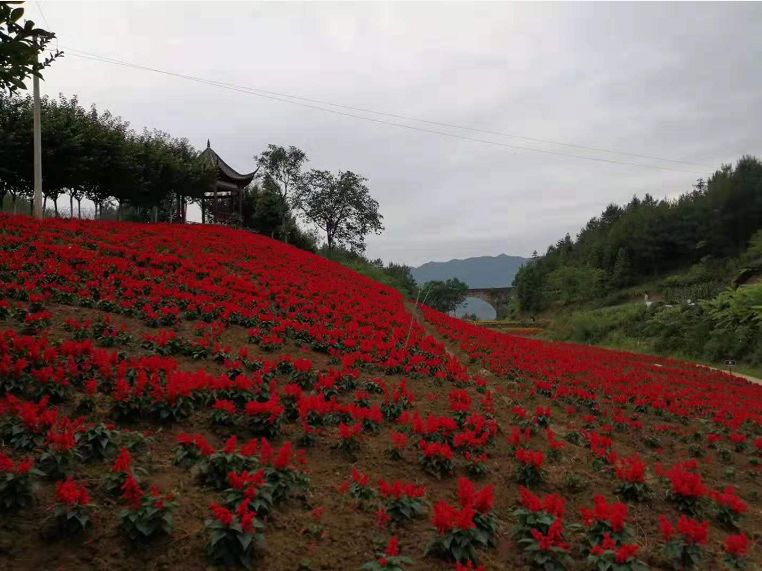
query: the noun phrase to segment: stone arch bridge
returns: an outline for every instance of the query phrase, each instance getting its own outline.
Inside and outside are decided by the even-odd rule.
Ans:
[[[512,287],[503,287],[501,288],[477,288],[469,289],[466,293],[466,297],[475,298],[480,299],[490,304],[496,311],[496,317],[498,320],[506,317],[510,298],[512,293]]]

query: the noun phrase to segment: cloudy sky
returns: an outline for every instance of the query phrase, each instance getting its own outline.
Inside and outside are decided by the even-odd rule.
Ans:
[[[253,171],[253,157],[269,143],[300,146],[309,156],[311,168],[352,170],[366,176],[385,217],[385,234],[369,239],[368,255],[415,265],[426,261],[505,253],[525,256],[576,230],[611,202],[625,202],[633,195],[676,196],[724,162],[732,162],[745,153],[762,155],[762,4],[743,4],[317,3],[174,2],[170,3],[44,2],[27,2],[28,15],[57,32],[61,49],[71,51],[46,74],[44,93],[79,94],[81,103],[111,110],[138,128],[159,128],[203,148],[208,137],[219,154],[240,171]],[[299,105],[150,72],[77,57],[79,51],[228,84],[325,102]],[[362,108],[390,115],[349,110],[345,107]],[[341,113],[376,119],[371,122]]]

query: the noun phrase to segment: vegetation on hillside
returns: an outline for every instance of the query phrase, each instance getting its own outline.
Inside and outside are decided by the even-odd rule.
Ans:
[[[481,328],[425,307],[414,315],[397,292],[316,256],[256,234],[226,227],[48,219],[0,215],[0,569],[146,569],[258,568],[274,571],[337,569],[428,571],[515,569],[665,571],[692,569],[758,569],[762,556],[754,540],[762,524],[760,462],[762,451],[762,387],[723,373],[681,362],[570,344],[518,338]]]
[[[409,266],[392,262],[386,264],[380,259],[370,260],[363,254],[339,247],[329,248],[325,245],[316,252],[328,259],[341,264],[367,277],[396,289],[406,297],[410,299],[415,299],[418,292],[418,286]]]
[[[547,333],[553,338],[677,356],[716,363],[729,359],[741,361],[754,365],[762,365],[762,284],[735,289],[728,289],[711,299],[688,304],[665,305],[660,303],[649,307],[642,303],[633,303],[595,309],[580,310],[557,316]]]
[[[87,198],[95,205],[96,215],[103,214],[114,200],[120,213],[127,207],[131,208],[130,218],[148,221],[152,219],[151,210],[155,208],[157,220],[170,221],[179,219],[179,201],[191,201],[199,198],[209,189],[215,173],[208,163],[198,160],[199,154],[186,139],[178,139],[159,131],[137,133],[129,128],[129,124],[107,111],[99,112],[94,105],[88,109],[79,104],[77,97],[67,98],[62,95],[57,98],[43,97],[41,101],[44,177],[43,193],[45,204],[49,199],[57,216],[59,196],[68,193],[71,215],[75,204],[80,215],[82,201]],[[32,97],[8,96],[0,93],[0,131],[4,135],[0,140],[0,204],[9,195],[13,211],[17,211],[17,201],[31,198],[33,187]]]
[[[753,157],[744,157],[733,167],[725,165],[705,183],[700,180],[692,192],[672,201],[657,201],[648,195],[642,200],[635,198],[624,207],[611,205],[598,217],[592,219],[573,241],[568,235],[519,270],[515,282],[518,309],[528,315],[542,314],[552,320],[548,333],[552,338],[607,345],[715,362],[732,359],[754,364],[762,364],[762,286],[749,285],[734,290],[734,279],[744,267],[759,266],[762,258],[762,163]]]
[[[553,307],[570,305],[600,299],[609,293],[657,279],[698,264],[691,274],[691,284],[675,283],[677,287],[688,285],[709,288],[702,294],[697,288],[696,293],[702,298],[714,294],[732,277],[733,264],[726,261],[741,256],[747,248],[754,233],[762,227],[762,163],[755,158],[747,156],[739,160],[735,167],[725,165],[706,182],[700,180],[692,191],[674,200],[657,200],[647,194],[643,199],[635,198],[624,207],[609,205],[601,215],[590,220],[574,240],[568,235],[550,247],[543,257],[536,257],[519,270],[514,282],[520,309],[525,312],[538,313]]]
[[[465,301],[467,291],[469,286],[465,283],[457,278],[451,278],[446,280],[433,280],[425,283],[421,288],[423,303],[441,312],[446,313],[452,312]]]

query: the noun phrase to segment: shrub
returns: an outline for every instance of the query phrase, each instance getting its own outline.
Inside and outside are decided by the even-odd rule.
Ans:
[[[448,444],[436,442],[427,442],[422,439],[419,443],[419,460],[426,471],[436,477],[440,478],[451,473],[453,469],[452,459],[453,455],[452,450]]]
[[[632,533],[626,523],[628,508],[624,503],[618,502],[608,503],[603,495],[595,495],[594,500],[594,507],[591,509],[583,507],[581,511],[584,524],[588,529],[588,543],[591,547],[601,543],[607,535],[620,543],[625,543],[630,540]]]
[[[230,472],[239,472],[248,468],[250,460],[237,450],[237,437],[233,436],[228,439],[223,448],[203,458],[201,466],[201,476],[204,482],[209,485],[218,490],[222,490],[226,488],[228,483],[227,479]]]
[[[216,564],[231,566],[237,565],[247,569],[251,567],[254,551],[262,548],[264,544],[263,524],[256,519],[256,512],[249,510],[248,501],[243,501],[233,513],[219,504],[212,504],[210,508],[214,517],[206,520],[206,527],[210,534],[208,549],[209,558]]]
[[[29,506],[33,501],[32,488],[32,475],[40,473],[33,469],[33,461],[29,459],[15,462],[0,451],[0,511],[13,511]]]
[[[562,571],[566,570],[571,561],[569,554],[570,547],[564,537],[563,522],[562,518],[557,518],[549,527],[547,532],[543,532],[538,529],[531,529],[529,537],[521,538],[518,542],[524,553],[525,557],[532,567],[544,571]]]
[[[477,511],[472,507],[466,507],[459,509],[443,500],[434,505],[433,523],[439,535],[427,546],[426,554],[464,563],[468,561],[478,561],[477,548],[486,544],[480,531],[478,531],[474,521]]]
[[[664,548],[665,554],[675,569],[684,570],[689,570],[697,568],[701,562],[703,553],[701,546],[708,542],[708,522],[700,522],[681,515],[676,529],[670,521],[663,515],[659,517],[662,536],[665,543]]]
[[[54,512],[58,530],[61,535],[74,535],[83,532],[91,523],[89,514],[91,498],[86,487],[76,482],[69,477],[63,482],[56,483],[56,495],[57,501]]]
[[[272,490],[271,486],[266,483],[266,476],[264,468],[254,472],[244,472],[238,473],[232,472],[228,474],[229,487],[225,492],[225,499],[226,503],[236,509],[244,502],[248,502],[249,508],[255,511],[258,517],[265,517],[269,515],[272,509],[273,501]]]
[[[162,495],[156,487],[152,487],[147,495],[135,478],[129,474],[123,488],[123,497],[129,506],[122,511],[120,516],[122,528],[132,542],[147,542],[159,536],[171,533],[174,525],[172,514],[174,506],[171,497]]]
[[[178,445],[175,452],[174,464],[182,468],[188,468],[204,458],[212,455],[215,451],[202,434],[196,434],[182,433],[177,436]]]
[[[520,447],[516,452],[516,458],[519,463],[517,471],[517,480],[521,485],[530,486],[543,482],[543,473],[542,468],[544,461],[544,454],[540,451],[534,451]]]
[[[78,451],[82,458],[87,461],[95,461],[104,460],[113,456],[116,452],[116,447],[115,443],[116,433],[102,423],[93,426],[81,434],[78,443]]]
[[[721,492],[713,492],[711,495],[717,506],[717,518],[720,523],[729,528],[736,529],[739,527],[739,521],[742,515],[748,510],[748,506],[736,493],[735,488],[728,486]]]
[[[588,564],[597,571],[645,571],[649,568],[645,563],[637,559],[635,556],[639,550],[639,545],[627,544],[618,545],[616,541],[606,532],[602,540],[599,544],[594,545],[587,560]]]
[[[425,514],[426,509],[426,505],[422,498],[426,495],[426,488],[415,484],[398,480],[390,483],[382,479],[379,482],[379,492],[385,503],[385,510],[396,522],[400,523],[411,519],[420,517]]]
[[[723,550],[725,554],[724,559],[726,564],[730,569],[741,570],[746,569],[748,565],[747,557],[750,546],[750,538],[742,533],[727,536],[723,546]]]
[[[647,498],[650,494],[650,490],[648,486],[645,482],[646,463],[637,455],[624,458],[620,460],[616,467],[616,476],[621,482],[616,492],[624,499],[628,501],[638,502]]]
[[[534,494],[527,488],[522,486],[519,491],[521,506],[514,511],[514,517],[518,520],[513,535],[519,539],[527,539],[532,537],[532,530],[537,530],[544,534],[548,533],[551,525],[558,519],[562,519],[565,514],[566,500],[558,494],[551,494],[541,497]]]
[[[366,563],[362,566],[362,570],[367,571],[404,571],[404,565],[412,564],[412,560],[408,557],[400,556],[399,543],[397,537],[392,536],[384,552],[377,554],[377,560],[371,561]]]

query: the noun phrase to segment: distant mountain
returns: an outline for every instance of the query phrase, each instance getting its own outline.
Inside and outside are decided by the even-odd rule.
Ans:
[[[411,270],[418,284],[434,280],[444,280],[455,277],[468,284],[470,288],[510,287],[517,270],[529,259],[521,257],[502,254],[498,256],[485,256],[462,259],[455,259],[445,262],[429,262]]]

